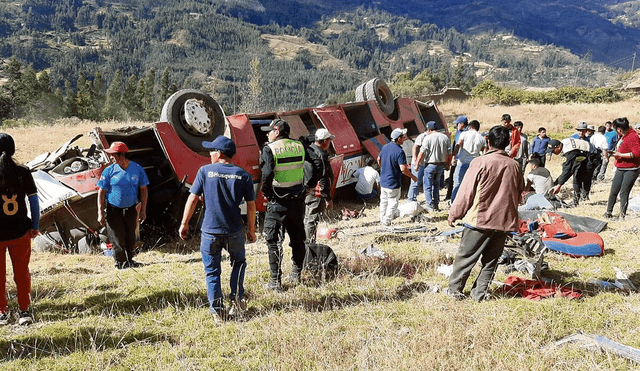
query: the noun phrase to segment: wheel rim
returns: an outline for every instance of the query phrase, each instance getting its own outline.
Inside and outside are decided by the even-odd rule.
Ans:
[[[181,122],[185,129],[195,135],[201,135],[201,136],[209,134],[213,131],[213,127],[205,106],[200,101],[193,99],[187,99],[180,111]]]

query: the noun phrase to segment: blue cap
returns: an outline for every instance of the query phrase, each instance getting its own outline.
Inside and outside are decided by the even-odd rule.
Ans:
[[[429,121],[427,124],[427,128],[433,130],[437,129],[436,128],[436,122],[434,121]]]
[[[467,123],[468,121],[467,117],[463,115],[459,116],[458,116],[454,122],[454,124],[458,124],[463,122]]]
[[[215,140],[211,142],[205,141],[202,142],[202,146],[206,149],[215,150],[219,150],[221,153],[230,158],[236,153],[236,146],[234,142],[226,136],[220,135]]]

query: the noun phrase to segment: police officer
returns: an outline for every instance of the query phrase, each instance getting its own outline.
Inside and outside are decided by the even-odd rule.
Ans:
[[[304,162],[311,162],[311,155],[300,142],[289,138],[290,130],[289,124],[281,119],[274,119],[268,127],[263,127],[262,131],[268,131],[268,143],[264,146],[260,159],[260,163],[262,174],[262,184],[261,189],[264,196],[268,200],[264,223],[264,232],[269,252],[270,278],[267,288],[276,291],[282,291],[281,281],[282,273],[281,266],[283,255],[282,243],[284,238],[284,231],[288,232],[292,251],[292,271],[290,277],[293,283],[299,282],[303,262],[305,255],[305,234],[304,223],[305,207],[304,198],[309,187],[304,181]]]
[[[567,182],[570,177],[573,176],[573,185],[574,191],[573,202],[566,206],[570,207],[577,206],[581,199],[588,199],[588,195],[590,190],[592,173],[590,163],[590,158],[598,155],[599,151],[595,147],[585,140],[572,138],[567,138],[561,141],[553,140],[549,142],[554,154],[562,154],[563,160],[562,173],[556,180],[556,184],[550,191],[551,194],[557,194],[560,190],[563,184]]]
[[[317,185],[307,196],[305,200],[306,210],[304,221],[307,241],[315,244],[317,227],[321,214],[327,209],[331,209],[332,205],[331,190],[334,177],[329,158],[328,150],[335,135],[332,135],[327,129],[321,128],[316,131],[314,143],[309,146],[312,155],[315,168],[321,169],[317,176]]]

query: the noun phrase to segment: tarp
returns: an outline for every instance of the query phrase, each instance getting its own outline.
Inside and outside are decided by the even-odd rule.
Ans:
[[[561,212],[555,211],[560,216],[564,217],[574,231],[579,232],[590,232],[599,233],[607,226],[607,222],[592,218],[583,216],[579,216]],[[529,219],[534,220],[541,211],[537,210],[526,210],[518,212],[520,219],[525,220]]]

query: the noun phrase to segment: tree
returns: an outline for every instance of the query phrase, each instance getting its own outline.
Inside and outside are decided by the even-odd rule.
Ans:
[[[98,119],[96,110],[95,110],[91,86],[91,83],[85,79],[84,75],[81,71],[78,76],[77,87],[77,93],[76,97],[77,111],[78,117],[85,119]]]
[[[77,112],[76,95],[71,84],[68,80],[65,80],[65,94],[66,96],[64,102],[64,116],[69,117],[77,116]]]
[[[164,104],[164,103],[167,99],[169,96],[169,87],[170,89],[169,80],[169,69],[167,66],[163,72],[161,80],[160,85],[159,97],[158,98],[159,104]]]
[[[243,99],[241,107],[241,111],[248,112],[258,112],[262,111],[264,98],[263,89],[263,78],[260,69],[260,60],[255,56],[250,63],[250,79],[243,93]]]
[[[136,75],[131,75],[127,80],[125,86],[122,96],[122,103],[125,108],[130,116],[136,116],[140,105],[136,100],[136,95],[137,79]]]
[[[113,119],[117,118],[122,117],[120,108],[122,107],[121,102],[122,78],[122,74],[120,70],[117,70],[111,83],[107,91],[106,96],[106,101],[104,106],[103,113],[105,118]]]
[[[153,120],[153,119],[157,113],[156,107],[154,105],[154,98],[155,76],[155,69],[151,68],[147,73],[144,79],[142,89],[143,87],[142,101],[143,105],[144,117],[147,120]]]

